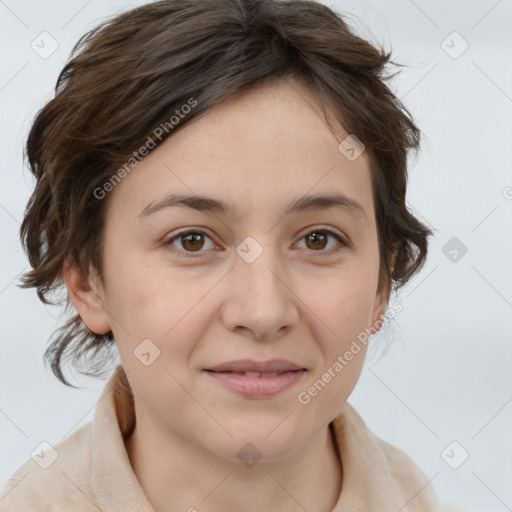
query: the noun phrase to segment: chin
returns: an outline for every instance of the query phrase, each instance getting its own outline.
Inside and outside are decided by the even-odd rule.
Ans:
[[[301,445],[301,439],[294,433],[290,429],[290,424],[286,428],[282,425],[275,429],[279,422],[276,422],[271,428],[259,429],[250,424],[241,425],[237,431],[229,430],[233,437],[223,436],[219,440],[221,444],[216,444],[212,451],[218,455],[229,460],[234,461],[244,462],[244,460],[255,461],[275,461],[284,459],[295,452]]]

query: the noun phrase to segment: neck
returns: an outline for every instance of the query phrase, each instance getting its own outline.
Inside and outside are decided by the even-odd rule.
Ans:
[[[266,510],[280,510],[284,512],[302,512],[307,509],[319,512],[330,512],[334,507],[341,491],[342,467],[337,446],[329,428],[325,428],[307,445],[285,459],[277,461],[259,461],[251,467],[218,456],[179,437],[160,437],[143,423],[138,421],[133,433],[125,442],[128,455],[135,474],[148,500],[157,512],[185,511],[218,512],[229,510],[243,510],[247,512]]]

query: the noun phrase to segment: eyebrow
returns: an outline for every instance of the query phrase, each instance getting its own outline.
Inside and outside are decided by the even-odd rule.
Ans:
[[[227,216],[234,214],[236,212],[234,207],[219,199],[197,195],[170,194],[160,201],[148,204],[138,215],[138,219],[143,219],[161,210],[173,207],[181,207],[190,208],[202,212],[210,212],[216,214]],[[367,219],[366,214],[364,209],[360,203],[341,193],[330,193],[332,194],[312,195],[308,195],[291,201],[282,213],[283,217],[291,213],[295,213],[307,211],[316,211],[335,207],[344,210],[350,214]]]

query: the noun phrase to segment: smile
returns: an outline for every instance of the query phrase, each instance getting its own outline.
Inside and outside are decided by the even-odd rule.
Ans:
[[[205,370],[205,373],[211,377],[215,382],[235,393],[250,398],[260,398],[271,397],[288,389],[297,384],[303,377],[307,370],[302,369],[300,370],[292,370],[280,372],[258,372],[248,371],[242,372]]]

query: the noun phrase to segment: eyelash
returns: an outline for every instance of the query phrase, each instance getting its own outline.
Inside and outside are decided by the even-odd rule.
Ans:
[[[172,245],[174,241],[189,234],[202,234],[210,238],[207,233],[198,229],[189,229],[178,233],[171,238],[167,240],[164,244],[171,252],[176,254],[180,257],[200,257],[203,251],[198,251],[195,253],[189,251],[185,251],[174,248]],[[328,227],[319,226],[303,235],[298,241],[302,240],[312,233],[319,232],[326,233],[334,237],[341,244],[338,248],[327,251],[307,251],[313,253],[317,252],[321,255],[329,255],[338,253],[347,247],[348,247],[348,243],[335,231]]]

